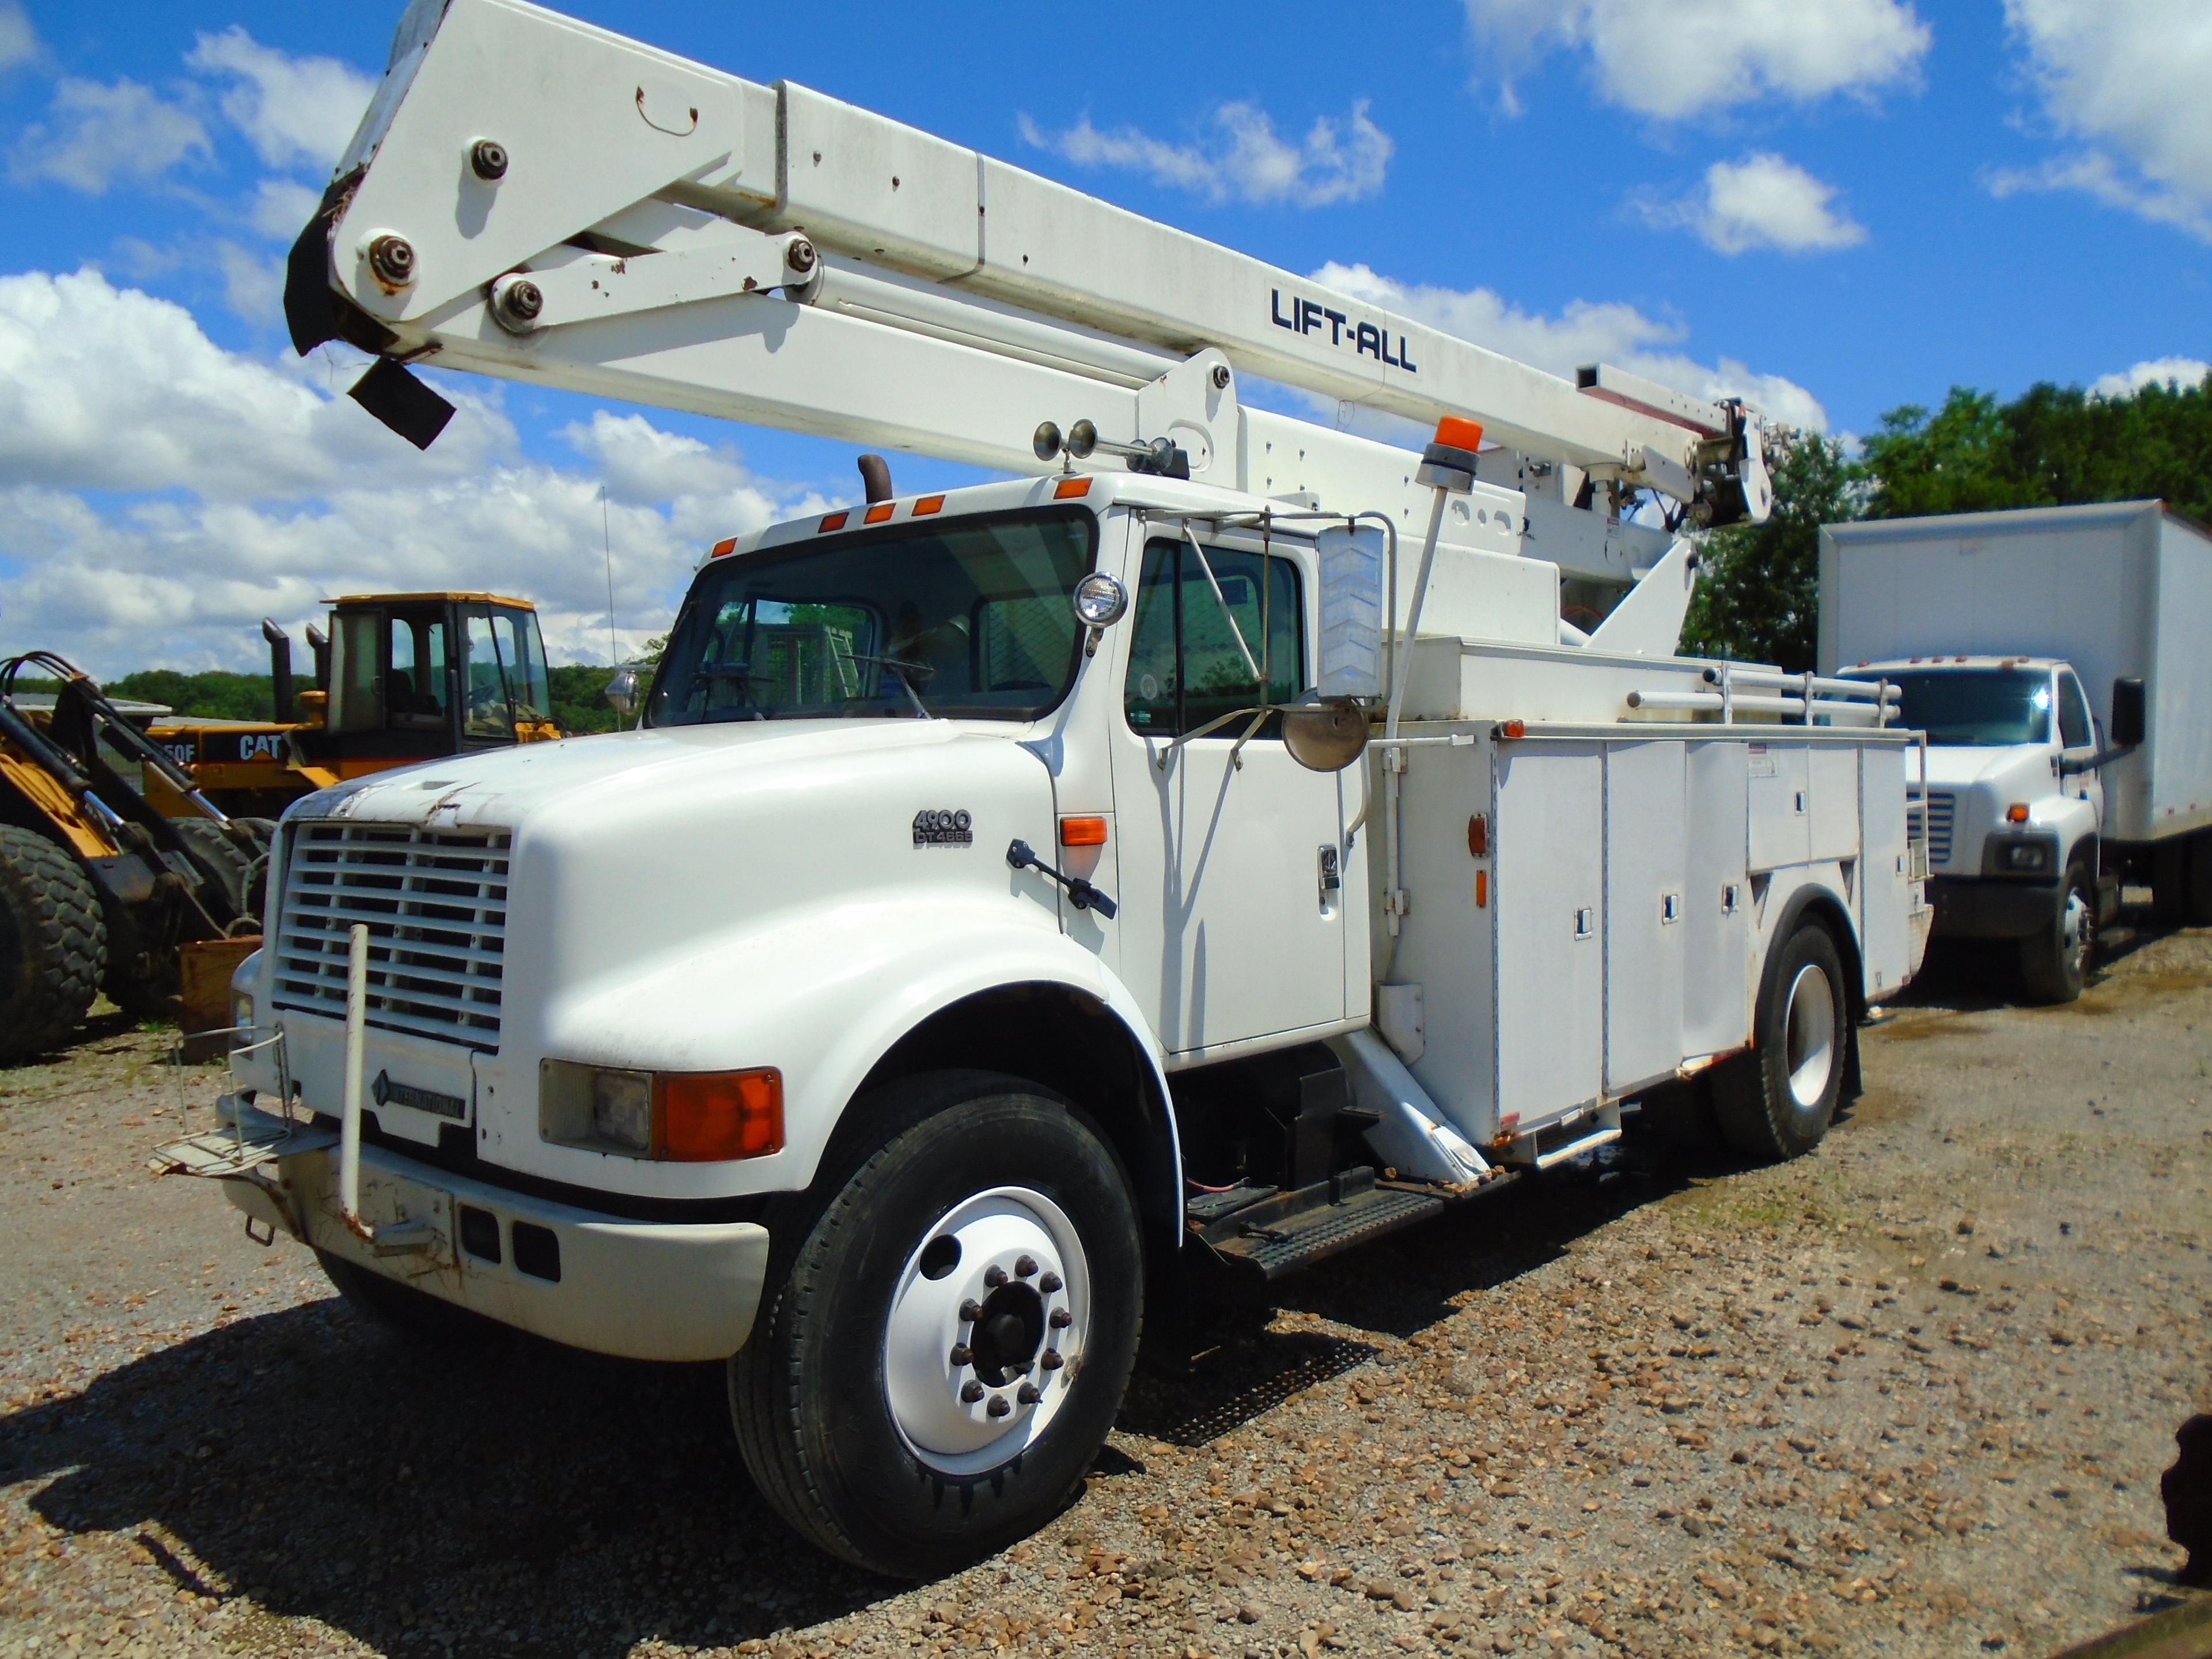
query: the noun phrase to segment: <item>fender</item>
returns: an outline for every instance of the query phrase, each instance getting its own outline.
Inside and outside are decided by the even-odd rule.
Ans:
[[[728,1165],[653,1164],[538,1141],[533,1123],[509,1126],[514,1142],[498,1161],[554,1180],[669,1198],[715,1197],[804,1189],[847,1108],[878,1063],[903,1038],[935,1015],[976,994],[1024,984],[1060,984],[1103,1006],[1137,1048],[1164,1104],[1170,1100],[1163,1052],[1135,997],[1092,953],[1060,933],[1053,908],[1028,899],[945,893],[801,908],[627,979],[601,981],[552,1006],[532,1048],[550,1057],[677,1071],[703,1071],[775,1066],[783,1073],[786,1146],[775,1155]],[[1181,1159],[1170,1111],[1170,1158],[1180,1192]]]

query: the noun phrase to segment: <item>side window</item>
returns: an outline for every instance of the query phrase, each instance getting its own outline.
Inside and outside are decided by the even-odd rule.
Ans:
[[[446,625],[442,619],[396,617],[392,620],[390,668],[386,693],[388,713],[394,726],[443,727],[447,712],[447,660]]]
[[[356,611],[338,612],[333,618],[329,730],[335,734],[380,729],[384,722],[380,688],[384,675],[384,617],[380,612]]]
[[[1148,544],[1139,581],[1124,708],[1131,728],[1143,734],[1178,735],[1261,702],[1288,702],[1305,687],[1300,575],[1293,561],[1241,550],[1210,548],[1202,561],[1187,541],[1162,539]],[[1276,736],[1272,723],[1256,735]]]
[[[492,617],[481,612],[470,612],[465,616],[465,730],[467,736],[506,740],[514,736],[512,642],[497,638]]]
[[[2095,742],[2094,726],[2084,695],[2075,677],[2070,672],[2060,676],[2060,698],[2059,709],[2062,747],[2069,750],[2091,746]]]

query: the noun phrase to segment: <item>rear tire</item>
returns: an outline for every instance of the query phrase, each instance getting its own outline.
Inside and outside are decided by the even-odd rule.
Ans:
[[[1840,951],[1828,930],[1814,921],[1802,921],[1773,959],[1765,976],[1754,1028],[1754,1048],[1716,1068],[1712,1102],[1720,1132],[1729,1146],[1741,1157],[1763,1162],[1785,1161],[1812,1151],[1824,1139],[1843,1094],[1852,1039],[1849,1001]]]
[[[106,965],[108,932],[97,891],[82,867],[70,854],[41,835],[16,827],[0,825],[0,1061],[50,1050],[79,1025],[99,989]]]
[[[749,1343],[729,1364],[730,1402],[740,1448],[758,1488],[798,1531],[827,1551],[876,1572],[912,1578],[940,1576],[1010,1544],[1050,1520],[1079,1488],[1117,1413],[1139,1345],[1144,1274],[1135,1208],[1119,1159],[1078,1109],[1012,1078],[969,1072],[917,1077],[858,1107],[887,1128],[775,1267]]]
[[[2098,908],[2094,878],[2082,865],[2069,866],[2052,921],[2020,943],[2021,979],[2027,995],[2033,1002],[2046,1005],[2067,1004],[2079,999],[2094,961],[2098,936]]]

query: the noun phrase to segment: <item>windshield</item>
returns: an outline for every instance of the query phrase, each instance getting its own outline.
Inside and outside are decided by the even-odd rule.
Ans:
[[[1856,672],[1845,677],[1863,680],[1887,678],[1901,690],[1901,726],[1927,732],[1930,744],[1939,746],[2004,746],[2048,742],[2051,700],[2050,675],[2039,670],[1956,670],[1882,674]]]
[[[917,524],[710,564],[697,578],[673,629],[647,704],[647,723],[654,726],[842,716],[1033,718],[1056,706],[1070,685],[1079,658],[1072,589],[1092,565],[1096,521],[1086,510],[1060,510]]]

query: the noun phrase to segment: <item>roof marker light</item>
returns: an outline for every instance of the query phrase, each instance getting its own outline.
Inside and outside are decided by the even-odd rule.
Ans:
[[[922,497],[916,501],[912,510],[912,516],[918,517],[934,514],[941,511],[945,497],[940,494]]]
[[[718,542],[712,546],[709,557],[717,558],[733,553],[737,545],[737,538],[729,538]]]
[[[1087,495],[1092,481],[1088,475],[1062,477],[1055,485],[1054,499],[1063,500],[1082,497]]]
[[[896,510],[894,503],[882,502],[866,507],[863,521],[871,525],[885,522],[892,517]]]
[[[824,533],[844,529],[849,516],[848,512],[840,511],[824,516],[818,526],[817,533]]]

